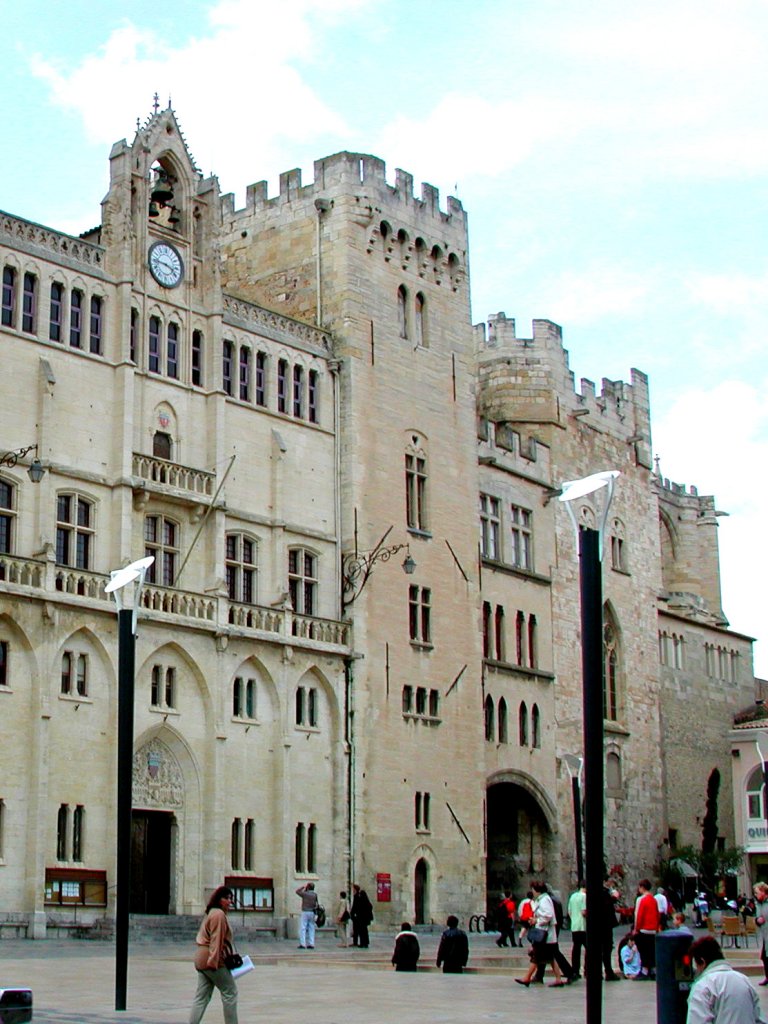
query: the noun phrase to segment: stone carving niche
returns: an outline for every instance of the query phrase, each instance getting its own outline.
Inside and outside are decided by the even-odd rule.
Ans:
[[[184,784],[182,770],[174,754],[168,746],[156,738],[152,738],[133,755],[133,807],[168,810],[181,808],[184,804]]]

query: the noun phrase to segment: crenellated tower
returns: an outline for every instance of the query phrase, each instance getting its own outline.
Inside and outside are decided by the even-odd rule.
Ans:
[[[699,495],[697,488],[674,483],[659,473],[654,476],[655,489],[658,496],[660,521],[663,597],[669,609],[697,620],[721,626],[729,625],[722,610],[718,535],[718,517],[724,514],[716,509],[714,496]]]
[[[405,916],[428,921],[456,906],[468,913],[481,906],[483,883],[482,781],[475,751],[480,738],[476,531],[477,469],[472,443],[475,427],[473,347],[470,322],[466,216],[459,201],[450,197],[443,211],[436,188],[425,184],[415,196],[412,176],[398,169],[390,185],[383,161],[369,155],[342,152],[315,162],[313,182],[304,185],[297,169],[281,175],[279,195],[269,199],[264,181],[249,187],[245,209],[235,211],[232,196],[223,197],[222,276],[227,292],[321,325],[332,332],[337,371],[340,422],[341,536],[344,574],[354,560],[371,554],[380,540],[403,551],[389,562],[377,562],[365,588],[341,593],[344,614],[354,622],[355,647],[364,657],[350,666],[355,758],[351,813],[355,821],[349,875],[370,881],[373,871],[384,870],[401,880],[391,906],[378,909],[395,923]],[[416,566],[409,577],[399,567],[407,548]],[[422,817],[414,830],[414,805],[418,801]]]

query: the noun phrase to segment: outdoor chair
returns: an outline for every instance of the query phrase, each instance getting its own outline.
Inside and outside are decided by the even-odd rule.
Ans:
[[[737,948],[740,946],[738,940],[742,935],[742,923],[740,918],[727,916],[723,918],[722,923],[721,937],[723,946],[726,945],[725,939],[731,940],[727,945]]]
[[[758,931],[755,919],[754,917],[746,917],[742,934],[745,940],[745,946],[748,948],[750,937],[754,938],[756,946],[757,946]]]

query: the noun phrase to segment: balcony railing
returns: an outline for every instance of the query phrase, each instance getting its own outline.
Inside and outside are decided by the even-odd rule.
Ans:
[[[282,610],[247,604],[237,604],[230,601],[228,620],[230,624],[246,629],[252,629],[272,633],[281,633],[283,629],[284,614]]]
[[[45,577],[45,563],[36,560],[21,558],[8,554],[0,554],[0,582],[7,582],[27,587],[39,588],[44,585]]]
[[[104,587],[110,578],[107,576],[80,569],[74,569],[62,566],[56,566],[54,578],[56,591],[96,599],[105,599]]]
[[[158,484],[199,496],[212,496],[215,491],[215,474],[204,470],[185,466],[160,458],[139,453],[133,453],[133,475],[149,482]]]
[[[314,643],[338,647],[347,647],[351,641],[349,623],[293,613],[290,608],[264,606],[234,602],[225,597],[150,584],[145,584],[141,594],[141,607],[150,617],[154,613],[191,622],[206,623],[218,633],[231,630],[284,643],[310,646]],[[52,562],[23,558],[0,553],[0,593],[8,583],[26,588],[30,596],[45,600],[47,594],[55,594],[57,599],[66,601],[69,596],[108,603],[111,599],[104,591],[109,575],[57,565]]]
[[[343,645],[347,644],[348,625],[334,620],[328,620],[315,617],[292,614],[292,635],[304,639],[313,640],[336,645]]]
[[[149,584],[145,584],[141,594],[141,606],[146,609],[189,618],[215,622],[217,615],[217,598]]]

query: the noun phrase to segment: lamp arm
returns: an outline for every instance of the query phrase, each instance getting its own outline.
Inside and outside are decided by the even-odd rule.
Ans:
[[[608,480],[607,489],[607,493],[601,518],[598,531],[598,555],[601,562],[603,557],[605,527],[607,523],[609,512],[613,497],[615,484],[613,476]]]
[[[137,622],[142,590],[145,580],[147,572],[147,567],[140,569],[140,574],[137,583],[135,591],[132,615],[132,632],[134,637],[138,636]]]

